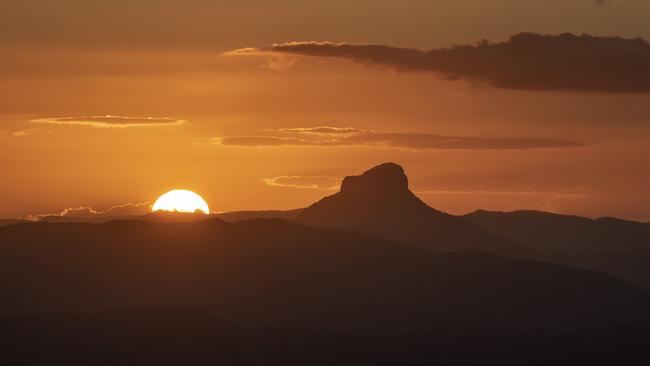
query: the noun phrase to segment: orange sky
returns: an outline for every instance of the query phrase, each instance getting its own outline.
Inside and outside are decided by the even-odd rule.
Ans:
[[[43,2],[11,0],[0,15],[0,196],[0,217],[14,217],[84,206],[104,209],[119,204],[150,201],[171,188],[186,188],[200,193],[215,211],[250,209],[284,209],[302,207],[332,192],[340,178],[389,160],[405,166],[413,190],[433,207],[460,214],[479,208],[501,210],[526,208],[593,216],[613,216],[650,221],[650,169],[646,169],[650,151],[650,93],[555,90],[535,91],[500,87],[483,80],[448,80],[434,72],[397,70],[388,65],[361,63],[345,58],[330,58],[274,53],[228,56],[222,53],[245,47],[265,47],[275,43],[312,40],[406,46],[427,50],[486,39],[501,43],[520,31],[555,34],[565,32],[650,38],[648,2],[615,0],[597,6],[593,1],[496,1],[487,6],[481,1],[354,1],[307,4],[295,1],[222,3],[202,1],[74,1]],[[347,128],[326,133],[308,129],[320,126]],[[443,148],[453,138],[455,148]]]

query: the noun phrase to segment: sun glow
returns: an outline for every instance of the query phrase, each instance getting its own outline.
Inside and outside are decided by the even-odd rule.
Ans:
[[[182,212],[187,212],[192,213],[198,211],[209,214],[209,208],[205,200],[197,194],[188,190],[172,190],[162,195],[157,199],[152,208],[153,212],[159,211]]]

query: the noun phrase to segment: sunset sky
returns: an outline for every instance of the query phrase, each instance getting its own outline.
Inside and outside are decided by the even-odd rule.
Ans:
[[[0,217],[22,217],[84,206],[103,211],[117,205],[150,203],[169,189],[184,188],[200,193],[214,212],[255,209],[288,209],[302,207],[336,191],[342,177],[359,173],[379,163],[393,161],[405,167],[413,191],[431,206],[457,215],[478,209],[501,210],[532,209],[596,217],[611,216],[650,222],[650,45],[638,38],[650,40],[650,3],[646,0],[491,0],[429,0],[425,1],[337,0],[316,3],[301,1],[115,0],[3,0],[0,15],[0,178]]]

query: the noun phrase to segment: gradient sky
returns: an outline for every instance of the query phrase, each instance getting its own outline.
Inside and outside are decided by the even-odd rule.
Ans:
[[[480,208],[495,210],[533,209],[591,216],[611,216],[650,221],[650,142],[650,92],[623,90],[528,90],[500,85],[481,79],[452,78],[429,71],[405,69],[353,57],[317,57],[271,50],[270,45],[298,41],[323,41],[381,45],[429,50],[481,41],[502,42],[523,31],[551,35],[567,32],[650,40],[650,2],[642,0],[461,1],[273,1],[137,0],[126,1],[68,0],[57,1],[5,0],[0,15],[0,177],[0,217],[18,217],[84,206],[102,210],[121,204],[151,201],[169,189],[188,188],[204,196],[213,211],[248,209],[284,209],[302,207],[334,191],[341,177],[360,173],[378,163],[393,161],[405,166],[413,190],[434,208],[461,214]],[[635,53],[614,53],[607,65],[615,76],[635,65]],[[631,83],[644,88],[650,76],[650,67],[632,70]],[[591,59],[585,58],[571,72],[578,73]],[[251,46],[260,52],[231,52]],[[530,73],[521,80],[536,80]]]

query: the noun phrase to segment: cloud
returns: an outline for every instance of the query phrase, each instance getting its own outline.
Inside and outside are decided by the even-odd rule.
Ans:
[[[362,130],[350,127],[340,128],[325,126],[306,128],[285,128],[277,130],[275,134],[262,136],[236,136],[217,138],[216,142],[222,145],[233,146],[255,146],[259,147],[272,146],[313,146],[318,147],[347,146],[361,146],[402,148],[420,150],[434,149],[439,150],[522,150],[548,148],[560,148],[581,146],[580,143],[558,140],[534,138],[494,138],[451,136],[422,133],[391,133]],[[285,136],[292,133],[297,136]]]
[[[371,131],[363,130],[351,127],[343,127],[321,126],[317,127],[299,128],[283,128],[278,130],[279,132],[292,133],[314,134],[317,135],[343,135],[363,133],[369,132]]]
[[[252,55],[271,54],[271,52],[265,51],[263,49],[252,47],[243,47],[245,48],[241,48],[229,51],[223,52],[220,54],[223,56],[233,56],[248,55]]]
[[[275,57],[268,57],[266,68],[273,70],[282,71],[290,69],[294,67],[297,61],[297,58],[287,57],[280,57],[275,56]]]
[[[0,130],[0,141],[4,140],[8,138],[21,138],[29,136],[35,135],[44,130],[42,127],[37,127],[35,128],[19,130],[12,131]],[[53,132],[48,130],[44,133],[51,133]]]
[[[149,202],[143,202],[141,203],[127,203],[113,206],[105,210],[97,210],[91,207],[85,206],[73,208],[67,208],[58,213],[42,214],[34,214],[28,215],[25,220],[36,221],[54,217],[66,218],[85,219],[105,218],[121,216],[143,215],[151,212],[151,206]]]
[[[650,92],[650,44],[641,38],[603,37],[567,33],[555,35],[547,35],[531,33],[518,33],[506,41],[493,43],[486,41],[473,45],[461,45],[426,51],[382,45],[321,42],[294,42],[274,45],[263,49],[248,49],[236,50],[229,53],[236,55],[267,53],[343,58],[370,64],[390,66],[405,71],[418,71],[439,73],[450,79],[482,80],[496,87],[511,89],[607,92]]]
[[[37,133],[43,129],[40,127],[36,127],[38,128],[27,129],[15,131],[10,134],[14,137],[24,137],[33,135]]]
[[[341,178],[338,178],[326,176],[277,176],[279,177],[265,178],[262,180],[267,185],[275,187],[283,187],[303,189],[328,190],[335,190],[339,189],[341,182]]]
[[[86,126],[100,128],[116,128],[139,127],[166,126],[180,125],[186,121],[183,120],[164,117],[163,118],[147,117],[131,117],[107,115],[103,116],[90,116],[68,117],[55,117],[34,119],[29,122],[58,125],[73,125]]]
[[[285,137],[267,136],[233,136],[231,137],[224,137],[215,139],[215,142],[222,145],[239,146],[312,146],[317,146],[325,143],[323,142],[301,139]]]

